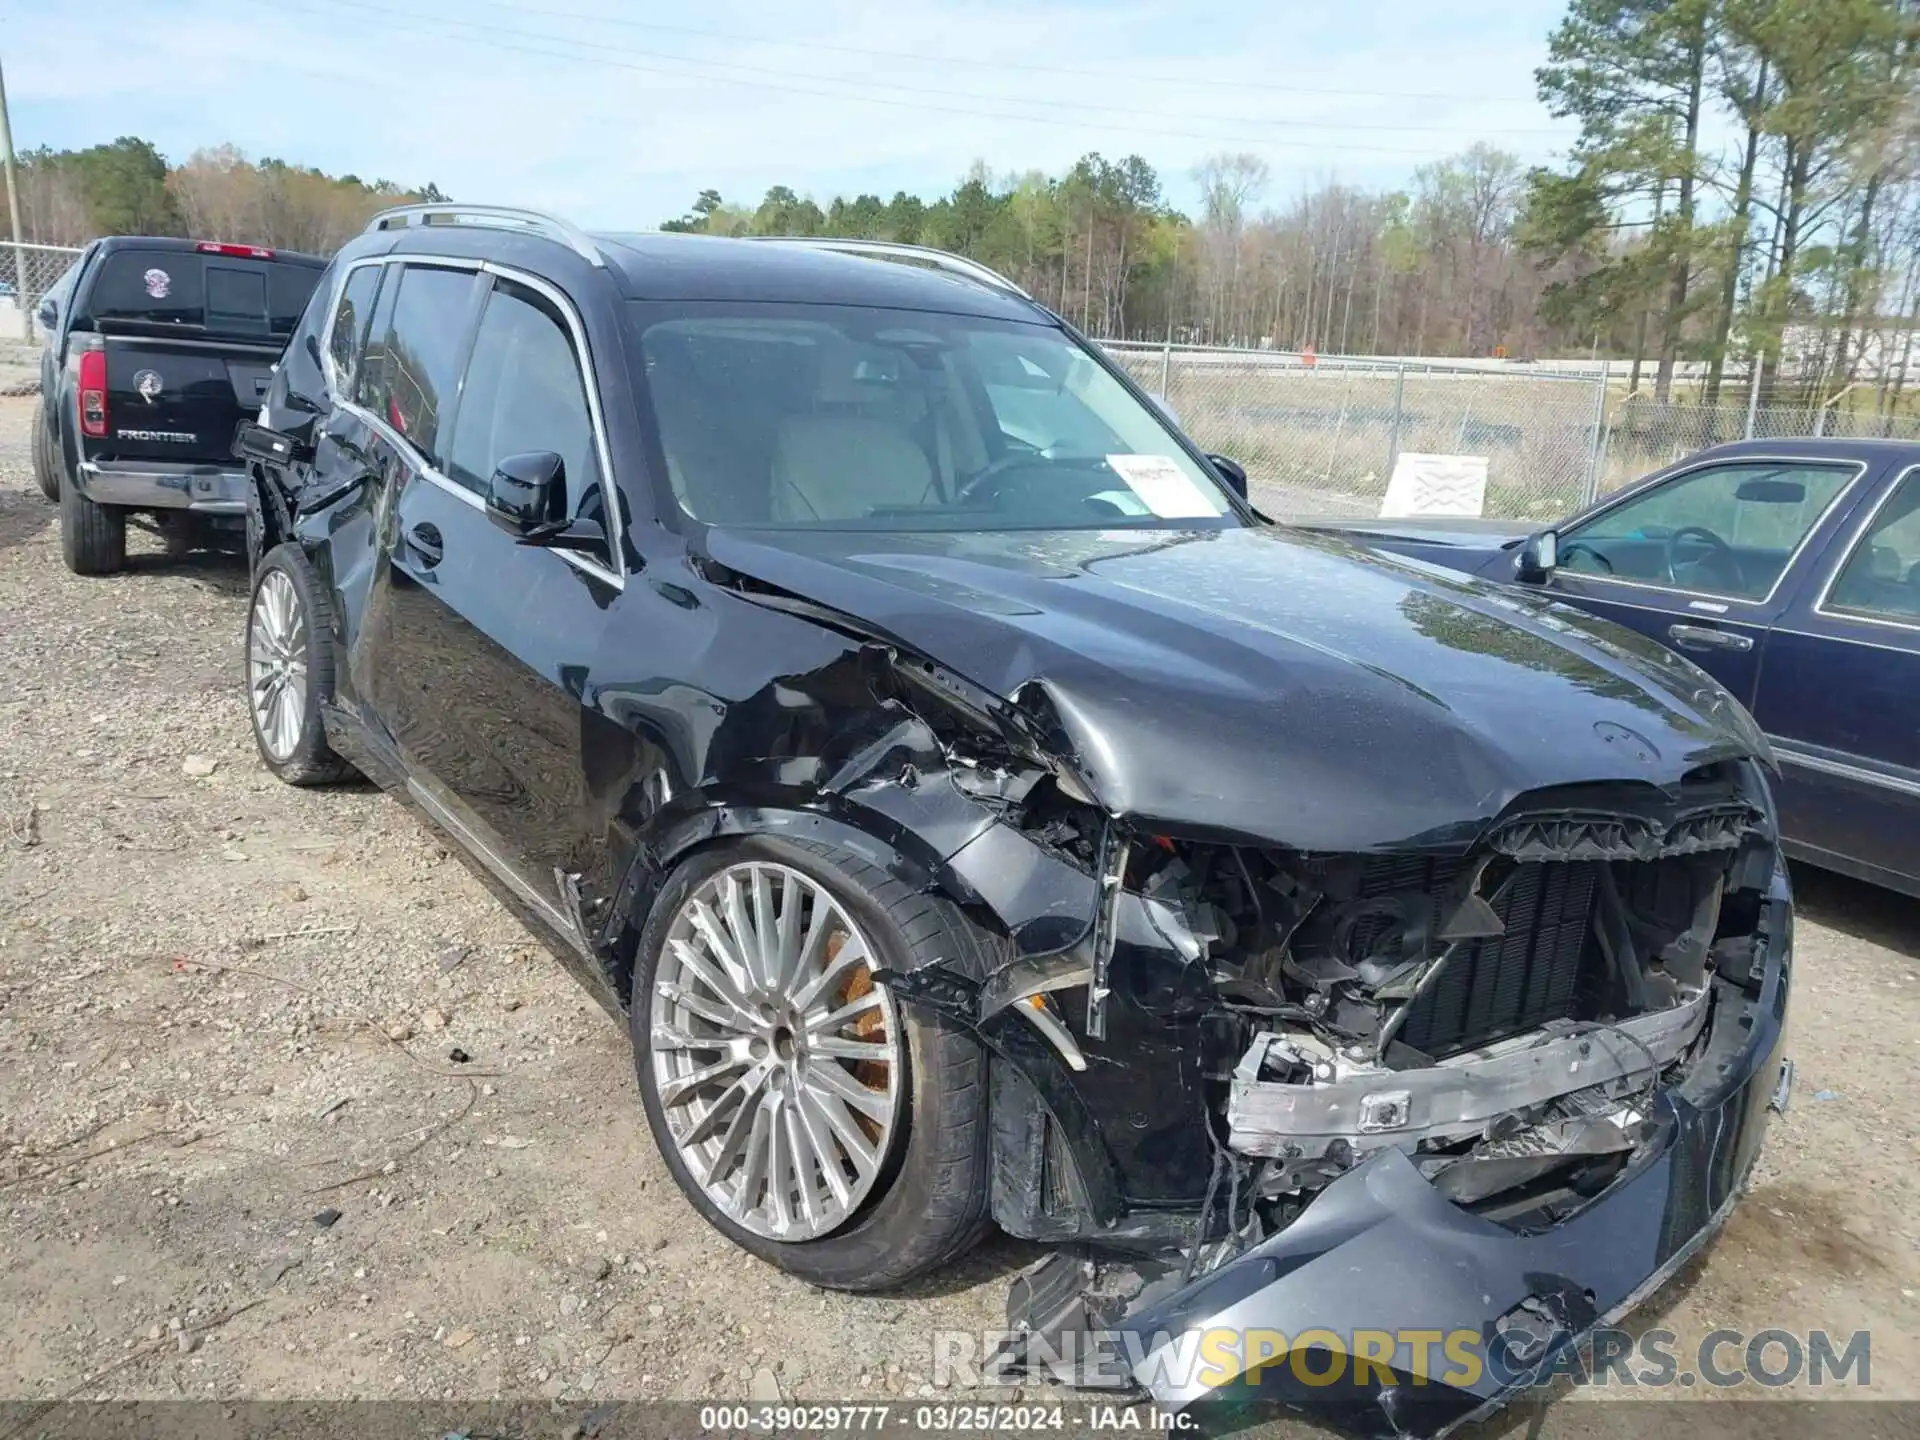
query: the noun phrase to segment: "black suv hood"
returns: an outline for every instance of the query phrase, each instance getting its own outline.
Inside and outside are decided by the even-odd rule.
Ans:
[[[1696,667],[1632,633],[1564,607],[1422,564],[1373,554],[1338,536],[1281,528],[1166,532],[707,532],[710,557],[737,573],[828,608],[1009,700],[1055,715],[1099,804],[1145,825],[1335,852],[1466,842],[1522,792],[1585,781],[1638,781],[1668,787],[1701,763],[1768,752],[1750,717]]]

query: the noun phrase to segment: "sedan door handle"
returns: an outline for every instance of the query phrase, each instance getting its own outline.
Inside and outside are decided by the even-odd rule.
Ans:
[[[1691,650],[1724,650],[1744,653],[1752,650],[1753,644],[1751,637],[1714,628],[1684,624],[1675,624],[1669,627],[1668,635],[1679,648]]]
[[[422,522],[411,527],[406,536],[406,543],[424,567],[431,568],[439,563],[444,555],[444,545],[441,533],[436,526],[427,522]]]

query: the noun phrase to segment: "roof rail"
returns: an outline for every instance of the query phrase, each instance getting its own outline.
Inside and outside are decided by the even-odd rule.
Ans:
[[[371,217],[366,233],[416,226],[463,225],[523,231],[561,243],[595,265],[604,268],[607,259],[591,237],[567,221],[545,213],[527,209],[446,202],[404,206],[385,210]]]
[[[982,285],[1025,300],[1033,300],[1029,294],[1005,276],[968,258],[934,248],[898,242],[827,237],[781,236],[758,236],[746,238],[884,259],[916,262],[966,278]]]

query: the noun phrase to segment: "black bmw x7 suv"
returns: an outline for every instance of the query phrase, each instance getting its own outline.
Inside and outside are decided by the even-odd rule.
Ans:
[[[587,234],[543,215],[452,206],[388,212],[334,259],[240,448],[252,466],[247,691],[264,763],[296,785],[362,771],[411,801],[551,935],[582,982],[629,1027],[650,1128],[688,1201],[738,1245],[820,1285],[887,1287],[957,1255],[991,1222],[1019,1236],[1069,1243],[1015,1286],[1016,1361],[1085,1375],[1095,1359],[1173,1405],[1228,1388],[1293,1398],[1300,1366],[1181,1362],[1194,1332],[1410,1336],[1354,1380],[1341,1416],[1360,1430],[1437,1431],[1482,1408],[1676,1270],[1725,1220],[1780,1096],[1792,909],[1776,846],[1766,743],[1743,710],[1686,660],[1573,610],[1258,516],[1237,465],[1202,453],[1102,352],[1003,278],[957,257],[886,244]],[[1506,1360],[1426,1375],[1420,1332],[1470,1332]]]

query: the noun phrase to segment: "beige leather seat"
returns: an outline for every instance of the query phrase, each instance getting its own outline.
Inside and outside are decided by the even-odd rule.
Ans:
[[[780,422],[772,460],[772,516],[777,522],[801,522],[864,519],[877,507],[899,507],[929,504],[937,499],[931,464],[905,428],[893,421],[857,416],[788,416]]]

